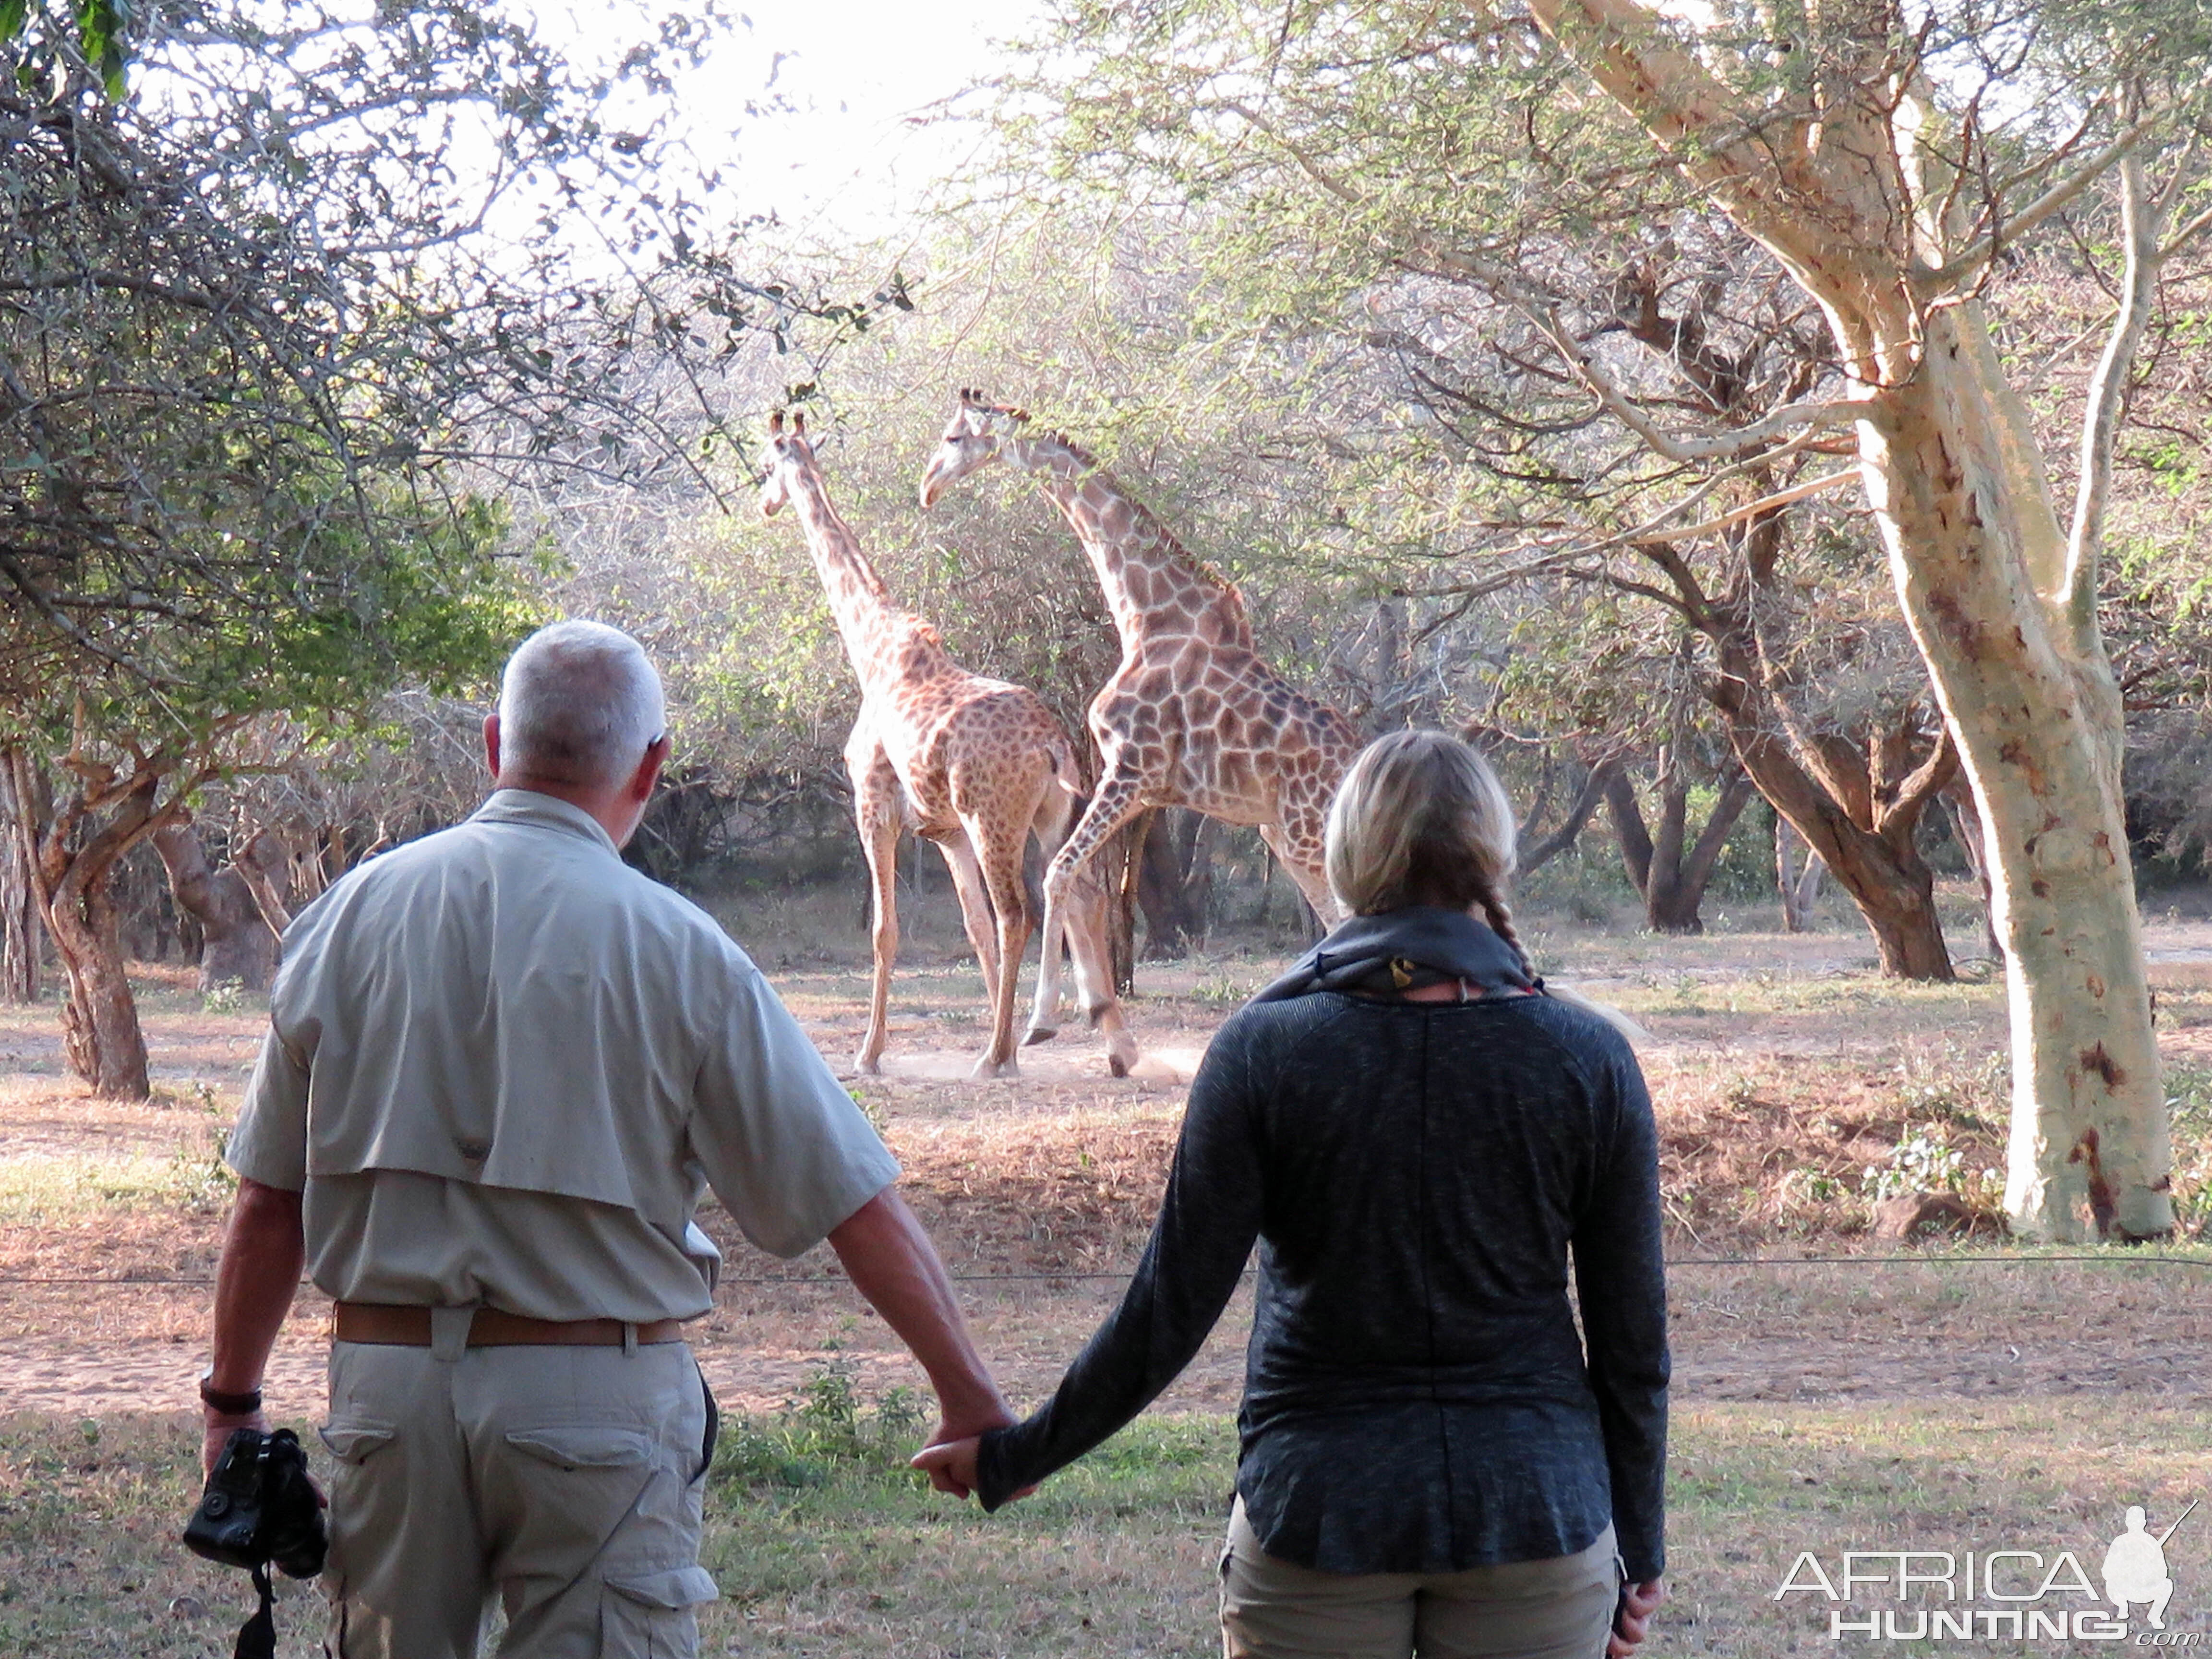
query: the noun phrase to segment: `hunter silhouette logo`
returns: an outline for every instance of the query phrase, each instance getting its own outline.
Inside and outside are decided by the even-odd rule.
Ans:
[[[2165,1629],[2164,1615],[2176,1588],[2165,1559],[2164,1547],[2197,1504],[2193,1499],[2175,1521],[2156,1535],[2148,1532],[2146,1510],[2141,1506],[2131,1506],[2125,1511],[2125,1531],[2112,1542],[2105,1556],[2101,1573],[2106,1596],[2123,1620],[2129,1617],[2131,1605],[2140,1603],[2148,1607],[2148,1622],[2153,1630]]]

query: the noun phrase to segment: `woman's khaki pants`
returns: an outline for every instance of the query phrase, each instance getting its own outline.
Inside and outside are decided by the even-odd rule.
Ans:
[[[1602,1659],[1622,1581],[1611,1526],[1586,1550],[1571,1557],[1484,1566],[1451,1573],[1344,1574],[1304,1568],[1266,1554],[1249,1525],[1241,1498],[1232,1511],[1223,1565],[1222,1618],[1225,1659]]]

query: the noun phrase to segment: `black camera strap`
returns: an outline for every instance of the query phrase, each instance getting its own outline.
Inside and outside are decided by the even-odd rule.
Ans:
[[[267,1563],[252,1567],[252,1580],[260,1599],[258,1609],[240,1631],[234,1648],[234,1659],[276,1659],[276,1640],[273,1619],[273,1589]]]

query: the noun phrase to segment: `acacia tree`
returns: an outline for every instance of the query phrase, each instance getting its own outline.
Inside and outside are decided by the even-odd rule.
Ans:
[[[2203,16],[2184,7],[2073,10],[2063,1],[1915,9],[1881,0],[1822,11],[1723,4],[1707,22],[1669,19],[1631,0],[1534,0],[1479,16],[1325,7],[1077,8],[1061,45],[1091,54],[1090,67],[1049,76],[1067,155],[1104,149],[1171,174],[1195,145],[1228,155],[1264,180],[1261,198],[1339,225],[1337,276],[1385,253],[1407,268],[1462,275],[1506,296],[1556,353],[1529,374],[1559,377],[1672,464],[1717,462],[1755,499],[1719,497],[1723,521],[1748,526],[1814,489],[1863,483],[1897,593],[1979,807],[2014,1009],[2014,1125],[2007,1202],[2024,1231],[2071,1237],[2086,1208],[2101,1234],[2147,1238],[2171,1230],[2165,1116],[2121,804],[2122,701],[2098,631],[2099,567],[2115,434],[2163,268],[2209,219],[2191,201],[2202,173],[2187,133],[2202,99]],[[1560,319],[1556,294],[1527,280],[1596,216],[1656,196],[1678,209],[1708,202],[1817,313],[1828,370],[1749,419],[1707,398],[1654,410],[1620,354]],[[2100,190],[2116,199],[2116,312],[2083,400],[2070,530],[2053,495],[2040,441],[1990,337],[2011,248],[2084,209]],[[1750,469],[1824,451],[1849,454],[1856,466],[1771,489]],[[1486,515],[1543,557],[1567,550],[1526,507]],[[1281,117],[1286,105],[1333,110],[1338,150]],[[1669,529],[1712,491],[1696,489],[1651,528]],[[1564,178],[1576,185],[1564,211],[1547,187]],[[1164,66],[1133,96],[1138,63]]]
[[[2175,222],[2194,177],[2192,148],[2176,144],[2156,171],[2164,140],[2194,114],[2206,43],[2181,11],[2145,13],[2136,32],[2103,9],[2094,70],[2066,62],[2062,28],[2040,78],[2007,71],[2029,63],[2045,21],[2033,11],[1917,18],[1881,3],[1794,15],[1781,31],[1789,52],[1777,70],[1769,20],[1758,20],[1762,42],[1727,24],[1694,42],[1634,0],[1532,0],[1531,16],[1820,307],[1851,387],[1840,404],[1799,417],[1853,422],[1864,484],[1889,554],[1899,595],[1960,748],[1985,826],[1985,854],[2014,1007],[2014,1095],[2008,1207],[2035,1232],[2071,1237],[2085,1203],[2100,1231],[2141,1238],[2171,1231],[2166,1121],[2127,841],[2120,774],[2125,739],[2123,701],[2098,626],[2100,561],[2116,436],[2163,264],[2212,214]],[[1983,289],[2002,249],[2109,178],[2122,206],[2121,301],[2087,400],[2071,529],[2063,520],[2037,434],[1991,342]],[[2044,93],[2056,141],[2009,154],[1982,113],[1985,96]]]
[[[246,763],[275,714],[309,744],[343,730],[397,684],[449,690],[489,667],[528,618],[495,555],[502,519],[485,491],[525,473],[628,479],[678,470],[701,482],[717,415],[713,376],[746,339],[811,324],[834,338],[896,293],[848,306],[744,276],[735,226],[665,142],[669,67],[705,50],[714,15],[670,15],[651,44],[603,73],[540,41],[526,11],[431,1],[365,17],[301,2],[267,7],[180,3],[142,15],[130,100],[81,49],[78,15],[11,8],[21,34],[0,44],[0,745],[18,854],[69,985],[64,1022],[70,1064],[103,1095],[144,1095],[147,1069],[107,886],[119,859],[184,811],[191,792]]]

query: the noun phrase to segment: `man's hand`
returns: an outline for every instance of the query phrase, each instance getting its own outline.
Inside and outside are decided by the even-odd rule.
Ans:
[[[203,1479],[210,1476],[231,1434],[239,1428],[250,1428],[264,1434],[270,1431],[265,1414],[258,1411],[246,1414],[221,1413],[204,1406]]]
[[[1607,1659],[1629,1659],[1647,1638],[1650,1619],[1666,1598],[1661,1579],[1656,1579],[1623,1585],[1620,1607],[1607,1650]]]

